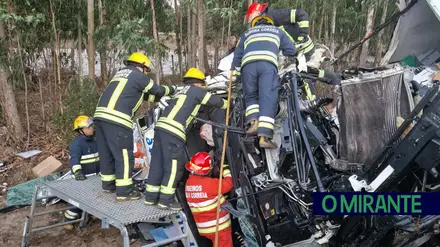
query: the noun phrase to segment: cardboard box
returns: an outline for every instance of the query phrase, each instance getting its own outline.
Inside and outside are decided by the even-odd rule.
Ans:
[[[33,172],[35,176],[40,177],[46,176],[52,173],[56,172],[60,170],[62,166],[62,163],[52,156],[49,156],[48,158],[44,160],[32,169]]]

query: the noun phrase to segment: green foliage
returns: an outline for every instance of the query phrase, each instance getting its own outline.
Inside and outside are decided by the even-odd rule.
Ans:
[[[58,132],[68,145],[75,136],[75,132],[72,131],[73,127],[73,122],[77,116],[82,115],[93,116],[95,108],[100,96],[100,93],[96,87],[95,82],[87,79],[83,80],[83,87],[77,77],[73,77],[70,81],[68,86],[63,94],[63,114],[60,113],[59,108],[53,117],[52,122],[56,127]]]

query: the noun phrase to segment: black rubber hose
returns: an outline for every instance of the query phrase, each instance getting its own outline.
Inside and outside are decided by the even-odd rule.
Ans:
[[[296,114],[299,123],[300,133],[302,137],[310,163],[312,167],[315,177],[317,184],[317,185],[319,192],[325,192],[325,190],[316,165],[308,140],[304,127],[304,122],[303,124],[302,116],[300,110],[300,106],[298,96],[298,89],[296,77],[294,80],[293,75],[290,81],[292,85],[294,101]]]

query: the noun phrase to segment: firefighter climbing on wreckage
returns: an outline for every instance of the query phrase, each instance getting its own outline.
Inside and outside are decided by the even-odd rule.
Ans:
[[[219,198],[218,195],[219,179],[210,177],[213,165],[214,162],[209,154],[205,152],[200,152],[195,154],[185,166],[185,167],[190,173],[185,186],[185,195],[195,221],[199,234],[208,238],[213,242],[215,241],[217,204],[219,200],[222,206],[226,200],[222,194]],[[230,214],[227,211],[221,210],[218,223],[218,247],[232,247],[233,245]],[[223,169],[223,177],[221,193],[224,194],[232,190],[233,184],[231,173],[226,163]]]
[[[102,187],[105,192],[111,192],[116,190],[116,199],[120,201],[140,198],[140,193],[134,189],[132,178],[132,172],[134,164],[133,143],[133,130],[132,117],[144,100],[155,102],[161,99],[159,98],[174,93],[174,87],[158,85],[146,75],[151,71],[151,61],[147,56],[138,52],[134,52],[124,63],[126,67],[118,71],[107,86],[100,98],[94,115],[96,122],[96,136],[99,152]]]
[[[234,52],[233,65],[235,68],[237,77],[242,77],[243,90],[246,110],[245,112],[246,124],[251,126],[246,131],[247,135],[259,135],[259,143],[261,148],[273,149],[277,148],[277,144],[273,140],[275,117],[277,109],[278,100],[278,93],[280,86],[278,75],[278,55],[280,50],[283,50],[283,55],[292,57],[297,53],[293,43],[281,29],[274,26],[273,20],[267,16],[261,15],[253,18],[250,29],[246,30],[241,36]]]
[[[161,208],[175,210],[181,210],[180,204],[174,200],[176,188],[184,173],[184,167],[186,159],[185,150],[186,135],[187,131],[202,105],[212,106],[223,109],[227,108],[227,101],[223,99],[219,96],[213,95],[205,90],[206,85],[205,76],[203,72],[195,68],[190,68],[184,76],[183,83],[187,85],[182,89],[176,92],[168,102],[168,106],[163,111],[155,126],[154,142],[150,169],[146,185],[146,190],[145,205],[156,205]]]
[[[297,55],[304,54],[306,62],[310,61],[315,52],[315,45],[309,35],[309,15],[305,10],[300,8],[294,9],[274,9],[270,8],[268,3],[253,3],[248,6],[246,17],[249,25],[255,17],[262,15],[267,16],[273,20],[273,24],[283,30],[295,46]],[[336,86],[335,91],[339,93],[340,89],[339,87],[341,79],[336,73],[326,70],[320,69],[318,63],[311,66],[308,63],[307,68],[307,72],[317,75],[318,78],[323,78],[322,82],[326,83],[330,85]],[[316,90],[313,82],[309,80],[308,82],[303,84],[306,98],[310,100],[316,100]],[[328,101],[328,99],[324,99],[324,101]]]

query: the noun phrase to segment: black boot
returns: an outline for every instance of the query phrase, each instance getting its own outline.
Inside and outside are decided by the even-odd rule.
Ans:
[[[182,208],[179,202],[165,203],[160,203],[159,201],[158,206],[159,208],[167,210],[180,211]]]
[[[133,190],[132,192],[127,195],[121,196],[117,196],[116,199],[118,201],[136,200],[140,199],[140,192],[136,190]]]

